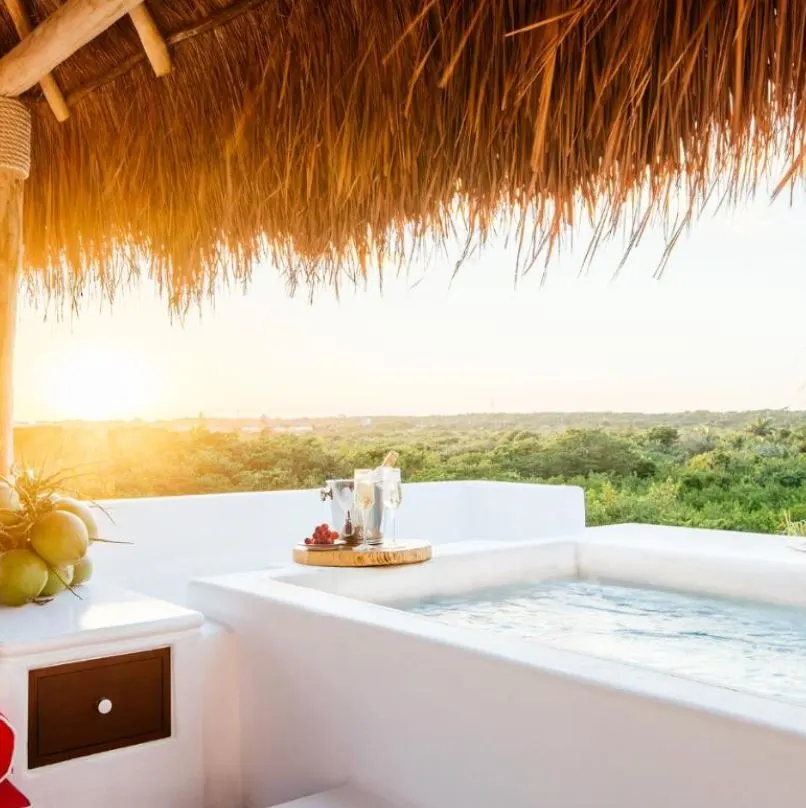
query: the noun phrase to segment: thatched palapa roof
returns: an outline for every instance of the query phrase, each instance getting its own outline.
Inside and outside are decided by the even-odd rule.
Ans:
[[[423,238],[449,233],[457,215],[482,235],[502,210],[537,228],[521,234],[535,248],[546,247],[581,202],[597,214],[605,230],[619,218],[636,189],[643,188],[633,226],[640,232],[644,213],[661,210],[679,180],[692,200],[705,195],[717,174],[728,178],[737,198],[750,191],[774,143],[782,144],[797,173],[806,117],[805,0],[274,0],[165,0],[148,4],[170,51],[174,69],[166,78],[156,78],[128,16],[123,18],[55,69],[53,76],[66,97],[72,116],[60,124],[35,88],[22,96],[34,109],[33,170],[25,188],[25,271],[52,291],[76,293],[88,282],[112,291],[122,272],[147,265],[179,306],[206,292],[221,272],[243,281],[266,248],[291,278],[336,282],[389,252],[390,237],[411,252]],[[60,0],[24,0],[35,25],[59,8]],[[0,55],[20,40],[0,2]]]

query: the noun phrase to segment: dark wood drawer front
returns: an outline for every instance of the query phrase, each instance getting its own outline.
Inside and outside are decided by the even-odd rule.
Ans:
[[[170,648],[140,653],[99,659],[34,670],[29,672],[29,733],[28,766],[33,768],[109,750],[169,737],[171,733],[171,665]]]

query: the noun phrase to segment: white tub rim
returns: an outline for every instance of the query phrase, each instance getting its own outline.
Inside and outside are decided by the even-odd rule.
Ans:
[[[251,600],[266,599],[328,619],[347,621],[414,637],[421,641],[461,649],[467,653],[537,670],[546,675],[569,679],[585,685],[710,713],[806,738],[806,705],[741,691],[623,662],[556,648],[535,641],[445,624],[428,617],[403,611],[393,606],[321,590],[312,585],[318,576],[376,575],[379,570],[339,570],[290,566],[283,568],[202,579],[191,582],[191,592],[196,588],[216,594],[219,602],[229,596]],[[578,538],[563,537],[495,546],[490,541],[463,547],[457,543],[444,550],[436,548],[433,563],[480,554],[506,554],[524,550],[563,546],[578,549]]]

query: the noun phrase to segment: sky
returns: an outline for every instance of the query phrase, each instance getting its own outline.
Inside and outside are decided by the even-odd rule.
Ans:
[[[166,304],[147,283],[118,299],[113,308],[90,298],[76,318],[21,303],[15,370],[15,416],[20,421],[240,416],[300,417],[311,416],[603,410],[645,412],[779,408],[806,409],[806,195],[772,202],[764,195],[734,211],[706,212],[677,246],[661,278],[652,277],[665,244],[661,231],[650,229],[622,271],[615,273],[624,248],[619,238],[598,253],[588,274],[579,275],[586,242],[584,231],[551,263],[544,283],[540,266],[513,285],[515,255],[500,237],[467,263],[452,282],[452,260],[412,269],[407,277],[386,277],[382,295],[375,286],[342,294],[341,300],[323,293],[311,305],[304,294],[290,300],[272,266],[259,267],[248,293],[231,289],[181,323],[170,319]]]

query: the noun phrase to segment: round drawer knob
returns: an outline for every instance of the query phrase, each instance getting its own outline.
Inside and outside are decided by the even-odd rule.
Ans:
[[[99,701],[97,707],[98,712],[103,715],[108,715],[111,711],[113,706],[111,700],[104,698]]]

